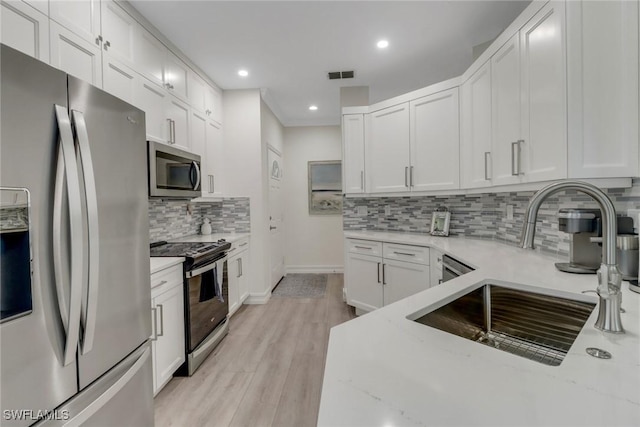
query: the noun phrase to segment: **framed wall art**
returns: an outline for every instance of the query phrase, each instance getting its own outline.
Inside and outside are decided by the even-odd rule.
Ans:
[[[308,184],[309,192],[308,196],[309,204],[309,215],[342,215],[342,174],[341,161],[308,161]]]

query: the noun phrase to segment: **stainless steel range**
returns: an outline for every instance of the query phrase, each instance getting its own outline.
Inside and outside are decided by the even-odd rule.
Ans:
[[[162,241],[151,244],[150,255],[154,257],[182,257],[187,258],[183,264],[184,278],[185,326],[185,344],[186,362],[177,370],[176,375],[191,376],[200,365],[228,332],[228,293],[227,252],[231,244],[223,240],[215,242],[200,243],[186,242],[170,242]]]

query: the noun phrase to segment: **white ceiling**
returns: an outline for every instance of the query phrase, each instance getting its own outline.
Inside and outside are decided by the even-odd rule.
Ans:
[[[162,1],[134,0],[130,3],[203,70],[223,89],[260,88],[267,103],[285,126],[316,125],[336,125],[340,123],[340,86],[368,86],[371,104],[462,74],[472,62],[472,47],[493,39],[529,4],[529,0],[511,1],[188,1]],[[355,78],[348,80],[328,80],[327,71],[355,70]],[[376,42],[383,37],[390,42],[386,51],[376,48]],[[239,68],[245,68],[251,73],[245,79],[236,75]],[[314,112],[307,110],[310,104],[318,105],[318,110]]]

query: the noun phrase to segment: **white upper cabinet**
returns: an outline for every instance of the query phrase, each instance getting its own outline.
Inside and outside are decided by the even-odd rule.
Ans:
[[[410,155],[411,159],[410,172],[410,184],[412,191],[423,191],[453,189],[459,189],[459,140],[459,101],[458,88],[454,88],[410,102]]]
[[[566,85],[565,22],[565,2],[550,1],[521,29],[520,41],[522,104],[521,112],[522,136],[523,142],[517,145],[514,156],[518,174],[523,172],[528,182],[567,178],[567,118]]]
[[[203,113],[207,114],[206,97],[207,85],[203,79],[190,69],[188,75],[188,88],[189,102],[192,108]]]
[[[491,118],[492,122],[491,165],[493,185],[500,185],[513,184],[522,182],[522,171],[518,169],[518,152],[521,148],[521,91],[520,68],[520,34],[516,33],[513,37],[496,52],[491,59]]]
[[[190,150],[190,121],[191,119],[188,105],[179,99],[169,95],[167,98],[165,106],[165,112],[168,120],[172,122],[168,141],[170,145],[175,145],[179,148],[186,150]]]
[[[100,23],[100,0],[85,0],[81,1],[55,0],[50,0],[49,8],[50,12],[50,18],[71,31],[86,41],[95,45],[100,45],[101,26]]]
[[[569,178],[575,178],[639,176],[638,163],[638,13],[638,1],[572,1],[567,3],[567,44],[568,98]]]
[[[114,2],[110,0],[102,0],[101,5],[101,26],[102,44],[104,51],[128,65],[133,65],[135,61],[134,54],[134,45],[138,29],[138,24],[133,18]]]
[[[205,152],[205,161],[202,186],[203,196],[215,197],[219,197],[223,196],[224,180],[225,173],[224,168],[224,150],[221,125],[213,121],[209,120],[207,122]]]
[[[163,88],[143,77],[139,77],[135,92],[134,103],[137,107],[145,111],[145,118],[147,139],[150,140],[167,143],[169,132],[171,125],[165,112],[165,106],[169,96]]]
[[[346,193],[365,193],[365,165],[364,118],[364,114],[344,114],[342,120],[343,144],[343,191]]]
[[[187,84],[189,67],[184,62],[171,52],[167,50],[167,53],[165,65],[165,73],[164,77],[165,81],[165,86],[170,92],[170,93],[184,101],[188,101]]]
[[[220,91],[212,87],[207,85],[205,95],[205,106],[207,114],[210,119],[215,121],[221,124],[223,123],[222,108],[222,95]]]
[[[484,65],[469,78],[461,87],[461,150],[460,157],[462,188],[486,187],[491,185],[492,116],[491,77],[491,61],[487,61]]]
[[[49,63],[49,20],[47,16],[22,1],[7,1],[3,0],[0,4],[0,42],[44,62]]]
[[[154,83],[162,86],[164,85],[165,61],[167,48],[159,40],[150,33],[139,26],[139,31],[135,39],[134,48],[134,54],[136,62],[136,70]]]
[[[409,181],[410,157],[409,108],[409,102],[390,107],[365,115],[365,153],[366,185],[368,192],[374,193],[387,192],[406,192],[410,190]]]
[[[135,95],[139,77],[133,70],[118,60],[105,53],[103,56],[103,89],[108,92],[131,104],[135,105]]]
[[[190,140],[192,152],[197,154],[204,158],[205,154],[205,150],[207,125],[207,118],[200,112],[196,111],[192,111],[190,124],[191,128]],[[204,168],[201,164],[202,175],[205,176]]]
[[[93,43],[89,42],[55,22],[50,22],[50,44],[51,48],[50,57],[50,64],[55,67],[86,81],[97,87],[102,88],[102,66],[101,51],[100,47]]]

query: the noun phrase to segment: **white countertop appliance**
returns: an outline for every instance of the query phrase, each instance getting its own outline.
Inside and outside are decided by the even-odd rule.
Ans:
[[[2,225],[2,262],[11,259],[20,264],[20,274],[1,275],[2,317],[0,327],[2,410],[2,426],[51,425],[112,425],[153,426],[152,368],[149,339],[151,333],[147,195],[146,157],[144,112],[123,101],[76,78],[5,46],[0,44],[1,124],[2,152],[0,174],[3,195],[24,195],[20,216],[30,237],[16,240],[19,228]]]

